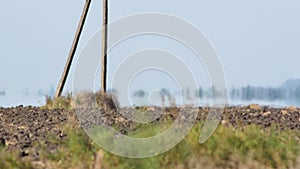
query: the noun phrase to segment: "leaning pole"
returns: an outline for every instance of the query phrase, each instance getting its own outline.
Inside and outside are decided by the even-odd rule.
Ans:
[[[63,89],[65,85],[66,80],[69,73],[72,62],[75,55],[76,50],[78,45],[79,40],[84,26],[87,16],[91,2],[91,0],[86,0],[86,2],[81,16],[73,42],[69,53],[67,61],[65,66],[60,80],[56,91],[55,96],[56,98],[60,96],[61,96]]]

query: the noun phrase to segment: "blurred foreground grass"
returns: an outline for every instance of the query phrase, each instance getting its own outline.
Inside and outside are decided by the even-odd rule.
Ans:
[[[171,168],[180,169],[188,169],[193,168],[197,169],[204,168],[296,168],[300,168],[300,164],[297,164],[297,160],[299,160],[300,150],[299,140],[300,132],[287,130],[285,131],[279,131],[274,128],[263,131],[253,124],[242,129],[234,129],[230,127],[226,127],[221,125],[209,140],[203,144],[199,144],[198,141],[200,130],[200,124],[195,126],[184,140],[174,148],[164,154],[154,157],[142,159],[133,159],[123,158],[107,153],[103,164],[104,168],[119,169],[127,168],[134,169],[154,168],[155,169],[167,169]],[[155,126],[147,126],[145,129],[140,128],[134,133],[151,133],[158,128]]]
[[[203,144],[199,144],[197,139],[199,135],[201,125],[197,124],[183,141],[171,150],[161,155],[149,158],[141,159],[132,159],[121,157],[105,152],[104,157],[97,165],[101,165],[102,169],[168,169],[172,168],[179,169],[188,169],[193,168],[197,169],[204,168],[295,168],[300,167],[299,163],[300,147],[299,142],[300,132],[287,130],[283,131],[279,131],[275,129],[262,130],[253,125],[240,129],[236,129],[221,125],[207,142]],[[39,160],[35,161],[30,158],[20,158],[17,153],[6,153],[6,146],[1,146],[0,155],[0,168],[29,168],[95,168],[94,163],[99,147],[92,142],[80,128],[73,128],[66,126],[65,131],[67,135],[66,139],[62,141],[50,136],[48,138],[48,143],[55,144],[59,147],[54,151],[47,150],[46,145],[40,142],[34,146],[38,149],[39,156]],[[152,136],[157,129],[157,125],[148,125],[137,128],[131,135],[141,137],[148,133]]]

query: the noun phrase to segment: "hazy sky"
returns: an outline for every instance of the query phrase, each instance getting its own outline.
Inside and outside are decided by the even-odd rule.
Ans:
[[[188,1],[176,0],[153,0],[149,1],[133,0],[126,0],[120,1],[110,0],[109,22],[125,16],[143,12],[160,12],[174,15],[183,18],[197,27],[211,40],[218,52],[224,67],[227,84],[238,86],[247,84],[277,86],[289,78],[300,78],[300,71],[299,67],[300,59],[300,23],[299,19],[300,13],[300,2],[296,0],[251,0],[246,1],[234,0],[219,1],[213,0],[192,0]],[[0,90],[6,90],[7,95],[13,97],[24,94],[24,89],[31,91],[41,89],[48,90],[52,85],[56,87],[63,69],[85,0],[59,0],[43,1],[33,0],[21,1],[11,0],[2,2],[0,8],[0,57],[1,61],[0,72]],[[93,0],[81,41],[78,53],[90,37],[101,28],[102,0]],[[68,89],[71,83],[68,81]]]

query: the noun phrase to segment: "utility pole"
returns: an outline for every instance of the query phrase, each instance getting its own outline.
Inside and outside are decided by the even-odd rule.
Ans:
[[[78,44],[80,38],[84,25],[89,9],[91,2],[91,0],[86,0],[86,2],[82,13],[78,27],[72,44],[68,57],[66,65],[65,65],[63,73],[58,85],[55,95],[56,98],[60,96],[61,96],[63,89],[65,85],[66,80],[69,73],[72,62],[75,55],[75,54]]]
[[[106,85],[107,77],[107,35],[108,17],[108,0],[103,0],[103,14],[102,31],[102,63],[101,80],[101,91],[102,93],[106,93],[107,83]]]

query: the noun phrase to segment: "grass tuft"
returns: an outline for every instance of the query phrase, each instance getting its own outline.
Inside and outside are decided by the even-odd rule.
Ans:
[[[48,96],[46,96],[46,104],[40,108],[45,109],[65,109],[69,110],[72,109],[72,96],[73,95],[69,94],[66,96],[61,96],[57,98],[53,98]]]

